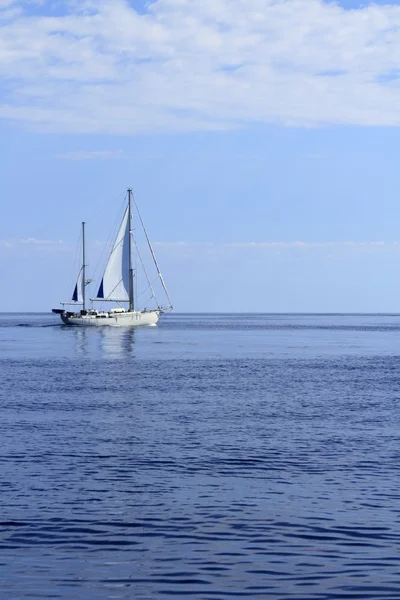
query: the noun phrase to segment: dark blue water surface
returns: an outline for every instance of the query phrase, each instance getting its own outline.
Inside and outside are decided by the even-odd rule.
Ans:
[[[123,599],[142,600],[188,598],[212,600],[236,598],[311,599],[400,599],[400,315],[164,315],[158,327],[133,330],[105,328],[84,330],[60,326],[55,315],[4,315],[0,315],[0,510],[0,589],[2,598]]]

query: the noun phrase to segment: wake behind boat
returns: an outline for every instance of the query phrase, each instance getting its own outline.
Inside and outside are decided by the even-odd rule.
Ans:
[[[134,304],[134,272],[132,258],[132,190],[128,188],[128,202],[113,246],[99,286],[96,298],[90,299],[90,302],[115,302],[120,306],[107,310],[95,310],[92,306],[87,310],[86,286],[92,281],[86,278],[86,268],[85,223],[82,223],[82,263],[71,301],[60,304],[64,305],[82,305],[81,311],[70,311],[63,309],[53,309],[54,313],[59,314],[64,324],[82,327],[91,326],[109,326],[120,327],[153,326],[157,324],[160,313],[172,310],[170,299],[151,244],[139,213],[139,217],[158,276],[169,303],[165,308],[157,305],[155,309],[147,309],[137,310]],[[155,300],[153,286],[147,278],[152,296]],[[122,305],[127,304],[127,308]]]

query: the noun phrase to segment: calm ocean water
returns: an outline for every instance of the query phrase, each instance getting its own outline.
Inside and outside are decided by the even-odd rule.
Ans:
[[[400,599],[400,315],[165,315],[158,328],[82,330],[60,326],[53,315],[4,314],[0,316],[0,510],[0,591],[4,600],[33,598],[154,600],[186,597],[201,600],[227,600],[233,598],[310,599]]]

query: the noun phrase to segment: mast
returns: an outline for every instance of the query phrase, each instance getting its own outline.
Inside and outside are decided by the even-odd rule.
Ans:
[[[131,200],[132,194],[132,190],[130,187],[128,190],[128,210],[129,232],[129,292],[129,311],[134,311],[134,301],[133,278],[132,253],[132,204]]]
[[[85,271],[86,267],[85,260],[85,222],[82,222],[82,301],[83,305],[82,309],[85,310],[86,308],[86,302],[85,304],[86,298],[85,290],[86,284],[86,276]]]

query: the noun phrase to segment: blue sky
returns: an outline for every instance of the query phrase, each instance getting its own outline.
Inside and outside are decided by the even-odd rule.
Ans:
[[[398,161],[400,111],[400,7],[398,3],[323,2],[319,0],[202,0],[157,0],[151,3],[102,0],[95,2],[25,2],[0,0],[0,154],[1,174],[0,267],[5,288],[0,301],[0,310],[48,310],[69,295],[80,221],[87,221],[90,265],[97,265],[100,245],[107,240],[126,186],[133,187],[178,311],[400,311],[400,225]]]

